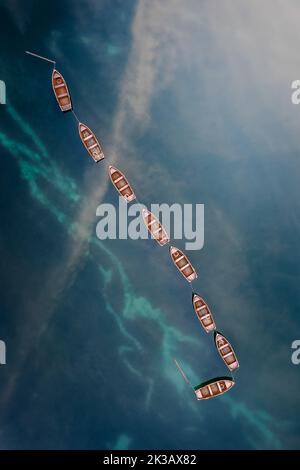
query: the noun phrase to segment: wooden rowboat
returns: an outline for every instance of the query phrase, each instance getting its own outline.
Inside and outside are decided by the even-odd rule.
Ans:
[[[198,400],[203,400],[207,399],[223,394],[229,390],[233,387],[235,383],[231,377],[218,377],[202,383],[194,387],[195,394]]]
[[[88,152],[95,162],[98,162],[104,159],[104,155],[100,144],[97,139],[95,135],[86,125],[79,122],[78,127],[80,137],[83,144]]]
[[[216,326],[211,312],[207,304],[202,297],[195,293],[193,293],[192,297],[192,301],[195,312],[201,324],[207,333],[216,329]]]
[[[170,254],[173,261],[175,265],[188,282],[191,282],[197,278],[197,273],[188,259],[183,253],[182,251],[175,247],[171,246],[170,249]]]
[[[136,197],[133,191],[126,178],[122,172],[116,168],[110,165],[109,168],[109,175],[112,182],[115,187],[121,196],[128,202],[129,202],[135,199]]]
[[[234,351],[231,345],[227,339],[221,334],[219,332],[215,332],[215,343],[218,351],[221,357],[231,372],[239,367],[239,364]]]
[[[211,398],[222,394],[226,392],[232,388],[235,384],[234,380],[230,377],[224,376],[226,377],[217,377],[209,380],[198,385],[193,387],[175,358],[174,361],[176,366],[186,382],[192,387],[195,393],[198,400],[203,400]]]
[[[159,221],[151,212],[146,209],[142,209],[143,218],[144,222],[150,232],[155,240],[162,246],[168,243],[169,242],[169,238],[167,232]]]
[[[72,104],[70,94],[66,83],[62,75],[55,69],[53,69],[52,78],[52,84],[53,90],[61,111],[66,112],[72,110]]]

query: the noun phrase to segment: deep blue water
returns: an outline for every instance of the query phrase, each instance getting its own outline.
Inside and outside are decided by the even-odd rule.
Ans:
[[[1,44],[0,77],[7,86],[7,105],[0,105],[1,279],[0,338],[7,343],[7,364],[0,367],[0,448],[5,449],[84,449],[299,448],[299,405],[300,367],[291,363],[291,342],[300,337],[299,310],[299,108],[291,103],[291,82],[299,77],[300,63],[298,56],[300,6],[292,0],[274,6],[271,0],[254,1],[246,5],[242,0],[189,2],[165,1],[49,1],[5,1],[0,3]],[[241,366],[236,376],[236,385],[227,395],[202,403],[197,401],[175,368],[171,358],[176,357],[194,383],[227,373],[214,348],[212,338],[204,333],[191,307],[191,291],[170,262],[168,252],[148,240],[98,240],[96,236],[96,207],[102,202],[118,203],[117,195],[109,185],[104,164],[94,165],[80,143],[73,115],[60,113],[51,90],[51,65],[23,54],[28,49],[54,59],[68,83],[77,115],[96,132],[108,157],[127,174],[141,202],[198,203],[205,204],[205,243],[202,250],[188,252],[200,275],[193,288],[207,299],[219,327],[235,346]],[[175,242],[184,249],[184,242]]]

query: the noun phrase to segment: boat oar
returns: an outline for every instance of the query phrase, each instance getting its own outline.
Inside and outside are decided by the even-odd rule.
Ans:
[[[30,55],[35,57],[46,61],[49,62],[53,63],[55,67],[56,62],[52,60],[47,58],[31,52],[29,51],[25,51],[26,54]]]
[[[195,394],[195,392],[194,388],[186,376],[182,369],[179,365],[176,359],[174,357],[173,359],[175,364],[185,381],[192,389]]]

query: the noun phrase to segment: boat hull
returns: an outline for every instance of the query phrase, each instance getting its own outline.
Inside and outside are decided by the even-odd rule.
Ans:
[[[70,94],[65,80],[61,74],[55,69],[54,68],[52,75],[52,85],[53,91],[59,106],[62,112],[67,112],[72,110],[72,104]]]
[[[207,333],[208,333],[216,329],[216,327],[214,319],[212,314],[207,304],[202,297],[201,297],[197,294],[193,294],[192,299],[193,307],[196,314],[202,326]]]
[[[188,282],[191,282],[197,278],[197,274],[194,268],[191,263],[188,259],[186,255],[184,255],[182,251],[175,247],[171,246],[170,249],[170,255],[173,262],[177,268],[183,276]]]
[[[122,172],[116,168],[112,166],[109,166],[109,175],[112,183],[121,196],[128,202],[130,202],[137,198],[136,197],[133,191],[126,178]]]
[[[235,384],[235,383],[231,377],[218,377],[220,378],[215,378],[201,384],[195,387],[194,388],[195,393],[198,400],[206,400],[223,394],[230,390]]]
[[[82,142],[84,146],[89,154],[93,159],[95,162],[99,162],[104,159],[104,155],[100,144],[97,139],[95,135],[85,124],[79,123],[78,126],[79,135]]]
[[[215,334],[215,341],[216,347],[220,355],[224,362],[227,366],[230,371],[233,371],[240,367],[235,353],[231,345],[227,339],[221,334],[217,331]]]
[[[160,246],[162,246],[168,243],[169,239],[168,235],[166,231],[162,225],[158,220],[151,212],[146,209],[143,209],[142,212],[144,223],[154,239],[158,242]]]

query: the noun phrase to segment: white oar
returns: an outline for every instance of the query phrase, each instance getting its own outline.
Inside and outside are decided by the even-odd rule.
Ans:
[[[173,358],[175,364],[179,371],[183,377],[185,381],[192,389],[195,394],[195,392],[194,387],[192,385],[181,368],[175,358]]]
[[[43,60],[53,63],[55,67],[56,62],[52,60],[47,58],[31,52],[29,51],[25,51],[26,54],[30,55]]]

